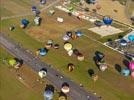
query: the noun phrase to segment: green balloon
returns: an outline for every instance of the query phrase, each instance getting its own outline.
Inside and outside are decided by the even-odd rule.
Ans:
[[[15,59],[10,59],[9,61],[9,65],[13,66],[17,64],[15,63],[17,63]]]

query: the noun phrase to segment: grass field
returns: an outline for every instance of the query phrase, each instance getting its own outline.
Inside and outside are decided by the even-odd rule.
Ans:
[[[8,99],[13,100],[43,100],[43,92],[45,88],[45,85],[50,83],[47,81],[43,81],[42,79],[42,83],[35,81],[40,78],[38,76],[38,75],[25,65],[23,65],[21,69],[17,72],[12,68],[10,67],[6,64],[4,64],[2,60],[6,58],[12,58],[12,56],[10,56],[10,54],[5,51],[6,50],[0,47],[0,96],[1,100],[10,100]],[[55,92],[54,99],[57,100],[58,98],[58,92]],[[20,80],[17,76],[17,74],[21,74],[19,75],[21,76],[23,80]]]
[[[2,27],[2,31],[8,33],[8,35],[16,41],[22,44],[23,46],[24,47],[29,49],[35,52],[35,50],[39,48],[44,46],[44,42],[51,38],[51,40],[52,38],[55,42],[60,44],[60,49],[58,50],[51,49],[48,53],[46,57],[42,57],[42,60],[54,66],[54,68],[58,69],[67,76],[69,77],[78,83],[82,83],[86,89],[92,92],[96,92],[98,96],[103,96],[101,97],[105,100],[132,100],[134,99],[134,95],[133,91],[134,87],[133,81],[134,82],[130,77],[126,77],[126,78],[120,75],[114,68],[115,64],[118,64],[125,68],[125,66],[123,63],[124,57],[118,53],[112,50],[105,47],[101,44],[100,43],[92,40],[96,38],[96,35],[92,35],[93,33],[89,34],[88,31],[82,31],[91,38],[85,37],[84,36],[79,39],[70,41],[73,45],[73,46],[81,51],[85,56],[85,62],[78,62],[75,56],[71,57],[68,57],[64,49],[63,48],[63,42],[62,37],[64,33],[68,30],[73,30],[80,29],[85,26],[90,25],[87,27],[92,27],[92,24],[82,21],[82,22],[77,19],[73,17],[68,17],[68,15],[64,13],[59,11],[53,17],[49,17],[44,14],[42,16],[44,19],[41,26],[39,27],[34,26],[32,21],[34,19],[30,17],[29,18],[27,17],[30,21],[31,22],[27,29],[22,30],[19,26],[20,20],[21,18],[17,19],[7,20],[3,20],[1,23]],[[93,59],[95,51],[99,51],[98,50],[106,54],[106,61],[109,65],[109,67],[107,71],[103,73],[99,71],[94,62]],[[91,77],[89,77],[88,71],[89,69],[93,69],[99,76],[99,80],[95,83],[92,81]],[[71,73],[68,72],[67,68],[67,64],[71,62],[73,62],[76,66],[75,70]],[[63,16],[64,14],[65,24],[62,25],[56,22],[56,16]],[[14,31],[10,32],[8,29],[8,27],[13,24],[16,25],[16,29]],[[96,39],[100,39],[99,35]]]
[[[31,0],[20,0],[22,1],[16,0],[1,0],[1,7],[0,8],[2,17],[8,16],[21,14],[26,12],[29,13],[31,12],[31,6],[36,2],[31,2]]]

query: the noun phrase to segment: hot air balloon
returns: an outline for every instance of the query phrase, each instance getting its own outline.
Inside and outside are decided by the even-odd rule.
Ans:
[[[95,51],[96,58],[99,62],[100,61],[106,56],[104,54],[98,51],[96,53]]]
[[[127,41],[123,39],[120,40],[120,45],[123,46],[127,46]]]
[[[72,48],[71,50],[68,51],[68,55],[71,56],[72,56],[73,52]]]
[[[67,43],[64,44],[64,49],[67,51],[71,50],[73,48],[72,44],[67,42]]]
[[[128,39],[130,42],[134,42],[134,35],[128,35]]]
[[[107,16],[106,15],[103,19],[104,24],[107,25],[111,25],[113,20],[113,19]]]
[[[72,35],[72,33],[73,32],[70,31],[66,32],[66,35],[70,37],[71,39]]]
[[[48,49],[52,47],[53,45],[53,40],[49,39],[46,44],[45,47]]]
[[[47,73],[47,70],[44,68],[42,68],[38,73],[38,75],[41,77],[39,78],[43,78],[46,77]]]
[[[15,59],[10,59],[9,61],[9,65],[14,67],[16,69],[20,68],[23,63],[23,61],[17,58],[13,58]]]
[[[49,39],[47,42],[47,44],[49,44],[53,45],[53,40]]]
[[[21,28],[25,28],[29,23],[30,22],[26,19],[22,19],[21,22]]]
[[[53,91],[52,91],[48,89],[44,92],[43,96],[44,94],[44,99],[47,100],[52,100],[53,99],[53,95],[54,95]]]
[[[60,45],[58,44],[54,44],[53,48],[54,46],[54,49],[59,49]]]
[[[72,72],[73,71],[75,67],[74,64],[70,63],[69,62],[68,67],[69,72]]]
[[[66,94],[67,92],[68,94],[70,90],[69,85],[67,82],[64,82],[62,85],[61,91]]]
[[[134,61],[130,61],[132,62],[129,62],[129,69],[132,71],[134,71]]]
[[[71,38],[67,35],[64,35],[63,38],[64,41],[67,41]]]
[[[36,16],[34,20],[35,24],[36,25],[40,25],[41,21],[41,17],[37,16],[37,18]]]
[[[121,74],[124,76],[129,76],[130,74],[130,70],[126,67],[127,68],[122,69]]]
[[[80,31],[79,31],[75,32],[75,33],[77,37],[81,37],[82,36],[82,32]]]
[[[45,56],[47,53],[47,49],[45,48],[41,48],[40,50],[40,54],[41,56]]]
[[[17,63],[15,59],[10,59],[9,62],[10,67],[11,66],[15,66]]]
[[[105,71],[107,68],[107,64],[105,63],[100,63],[99,68],[101,71]]]
[[[79,53],[77,57],[77,58],[79,61],[83,61],[84,59],[84,58],[83,54]]]
[[[73,34],[72,37],[73,40],[77,39],[77,35],[75,34]]]
[[[32,6],[32,11],[35,12],[36,12],[37,9],[36,6]]]

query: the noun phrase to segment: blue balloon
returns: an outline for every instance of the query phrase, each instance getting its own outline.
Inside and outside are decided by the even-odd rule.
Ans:
[[[77,30],[76,34],[78,37],[82,36],[82,32],[78,31]]]
[[[129,41],[134,42],[134,35],[129,35],[128,38]]]
[[[21,23],[25,26],[27,26],[29,23],[30,22],[26,19],[22,19]]]
[[[53,92],[51,90],[47,90],[44,92],[44,96],[46,100],[52,100],[53,98]]]
[[[32,11],[36,11],[37,10],[36,6],[32,6]]]
[[[127,45],[127,41],[123,39],[122,40],[121,38],[120,43],[122,46],[126,46]]]
[[[128,68],[124,68],[121,72],[123,76],[129,76],[130,74],[130,70]]]
[[[40,54],[41,56],[45,56],[47,54],[47,50],[45,48],[41,48],[40,50]]]
[[[109,25],[111,25],[113,20],[112,18],[108,17],[104,17],[103,20],[104,24]]]

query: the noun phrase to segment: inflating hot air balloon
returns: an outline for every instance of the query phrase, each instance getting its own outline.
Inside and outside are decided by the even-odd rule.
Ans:
[[[34,20],[35,24],[36,25],[40,25],[41,21],[41,17],[37,16],[37,18],[36,16]]]
[[[35,12],[36,12],[37,9],[36,6],[32,6],[32,11]]]
[[[127,44],[128,44],[126,40],[122,39],[120,41],[120,45],[123,46],[127,46]]]
[[[79,53],[77,57],[77,58],[79,61],[83,61],[84,59],[84,58],[83,54]]]
[[[66,32],[66,35],[70,37],[71,39],[72,35],[72,33],[73,32],[70,31]]]
[[[39,78],[43,78],[46,77],[47,73],[47,70],[44,68],[42,68],[38,73],[38,75],[41,77]]]
[[[29,23],[30,22],[26,19],[22,19],[21,22],[21,28],[23,28],[27,27],[27,26]]]
[[[67,43],[64,44],[64,49],[67,51],[71,50],[73,48],[72,44],[67,42]]]
[[[130,71],[127,67],[123,69],[122,70],[121,72],[123,76],[129,76],[130,75]]]
[[[129,62],[129,69],[132,71],[134,71],[134,61],[130,61],[132,62]]]
[[[53,99],[53,95],[54,95],[53,91],[52,91],[48,89],[48,90],[45,91],[43,95],[44,95],[44,99],[47,100],[52,100]]]
[[[129,41],[134,42],[134,33],[133,35],[129,35],[128,38]]]
[[[10,59],[9,62],[10,67],[11,66],[15,66],[17,63],[15,59]]]
[[[61,91],[66,94],[67,92],[68,94],[70,90],[69,85],[67,82],[64,82],[62,85]]]
[[[59,49],[60,45],[58,44],[54,44],[53,48],[55,49]]]
[[[75,67],[74,64],[70,63],[69,62],[68,67],[69,72],[72,72],[73,71]]]
[[[80,31],[79,31],[75,32],[75,33],[77,37],[81,37],[82,36],[82,32]]]
[[[106,15],[103,19],[104,24],[107,25],[111,25],[113,20],[113,19],[107,16]]]
[[[45,48],[41,48],[40,50],[40,54],[41,56],[45,56],[47,53],[47,49]]]
[[[73,52],[72,48],[71,50],[68,51],[68,55],[71,56],[72,56]]]
[[[67,41],[71,38],[67,35],[64,35],[63,38],[64,41]]]

